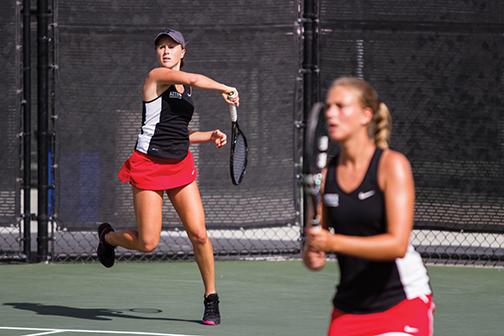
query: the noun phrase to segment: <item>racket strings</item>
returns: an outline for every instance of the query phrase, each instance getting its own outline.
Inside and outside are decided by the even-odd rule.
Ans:
[[[306,213],[307,217],[305,217],[306,223],[310,223],[312,227],[318,227],[320,224],[320,215],[318,211],[321,198],[322,170],[326,167],[328,155],[329,141],[325,119],[323,112],[323,103],[316,103],[312,108],[307,118],[306,130],[305,133],[303,158],[304,162],[303,171],[303,186],[305,195],[310,201]]]
[[[232,162],[233,164],[233,176],[235,181],[240,181],[241,178],[245,170],[247,161],[247,146],[246,141],[244,137],[241,133],[237,133],[236,140],[234,144],[234,150]]]

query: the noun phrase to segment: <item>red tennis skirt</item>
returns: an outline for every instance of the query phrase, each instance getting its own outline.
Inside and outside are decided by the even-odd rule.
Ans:
[[[424,295],[413,299],[406,299],[394,306],[383,312],[367,314],[357,314],[345,313],[336,309],[333,310],[332,317],[328,332],[328,336],[344,335],[351,336],[399,335],[426,336],[433,336],[433,313],[435,306],[432,299],[432,295]]]
[[[131,156],[125,161],[118,173],[119,179],[124,183],[128,182],[135,187],[139,189],[150,190],[165,190],[178,187],[192,183],[196,178],[197,174],[192,154],[189,150],[187,156],[181,160],[166,159],[156,158],[135,150]]]

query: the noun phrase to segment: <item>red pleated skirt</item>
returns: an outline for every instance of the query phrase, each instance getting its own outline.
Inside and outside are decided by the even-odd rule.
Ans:
[[[187,155],[183,160],[164,159],[156,158],[135,150],[131,156],[125,161],[118,173],[119,179],[124,183],[128,182],[135,187],[139,189],[150,190],[165,190],[175,188],[192,183],[196,178],[197,174],[192,154],[189,150]]]

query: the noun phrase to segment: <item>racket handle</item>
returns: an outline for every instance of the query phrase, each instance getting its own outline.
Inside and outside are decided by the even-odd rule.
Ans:
[[[229,105],[229,111],[232,123],[237,121],[237,109],[236,105]],[[237,95],[238,95],[236,91],[232,91],[227,94],[229,99],[231,100],[237,97]]]
[[[230,117],[232,122],[236,122],[237,120],[237,107],[234,105],[229,105],[229,109]]]

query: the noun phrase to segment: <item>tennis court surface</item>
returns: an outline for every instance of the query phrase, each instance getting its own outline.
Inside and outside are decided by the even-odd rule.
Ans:
[[[330,309],[330,301],[339,275],[335,262],[330,262],[322,272],[311,272],[305,269],[299,260],[284,261],[217,261],[218,286],[221,299],[222,325],[215,327],[202,326],[199,322],[202,312],[202,295],[201,282],[195,262],[143,262],[119,263],[112,269],[105,269],[97,263],[19,264],[2,264],[0,283],[0,336],[16,336],[55,335],[68,336],[91,335],[185,335],[189,336],[204,335],[240,336],[257,335],[325,335]],[[502,334],[502,313],[504,306],[504,268],[489,268],[430,266],[429,270],[436,302],[435,335],[483,335],[494,336]]]

